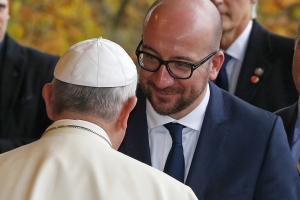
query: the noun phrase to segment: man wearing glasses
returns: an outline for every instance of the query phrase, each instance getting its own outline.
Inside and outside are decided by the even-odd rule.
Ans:
[[[299,199],[300,195],[296,168],[292,164],[292,158],[281,119],[270,113],[254,107],[247,103],[220,89],[210,81],[216,78],[224,59],[224,54],[219,49],[222,28],[221,19],[217,9],[210,1],[202,0],[162,0],[154,3],[146,16],[143,27],[142,40],[137,48],[136,53],[140,67],[139,74],[138,103],[130,115],[125,138],[119,150],[124,153],[164,172],[191,187],[199,199]]]

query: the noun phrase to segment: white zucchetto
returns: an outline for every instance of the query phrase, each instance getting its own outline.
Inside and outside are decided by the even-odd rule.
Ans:
[[[67,83],[84,86],[95,87],[116,87],[129,85],[136,79],[137,75],[136,66],[130,57],[120,45],[101,37],[102,38],[96,38],[85,40],[74,45],[67,50],[60,59],[57,64],[54,71],[54,77],[59,80]]]

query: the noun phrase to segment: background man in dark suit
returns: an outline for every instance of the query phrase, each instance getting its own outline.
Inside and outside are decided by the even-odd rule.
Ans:
[[[299,164],[300,156],[300,131],[299,126],[300,122],[299,107],[299,99],[296,103],[288,107],[282,109],[274,113],[281,117],[283,121],[287,135],[292,154],[295,162],[295,166],[296,164],[300,172],[300,162]],[[296,87],[300,95],[300,21],[299,19],[298,26],[298,31],[297,35],[295,39],[295,49],[293,63],[293,76]]]
[[[298,94],[292,79],[292,70],[293,48],[294,44],[293,39],[280,36],[269,32],[262,27],[255,19],[255,9],[257,4],[257,0],[210,0],[215,4],[221,15],[223,23],[223,33],[220,46],[223,51],[230,56],[225,69],[228,79],[228,87],[227,91],[248,102],[253,105],[272,112],[292,104],[298,99]],[[222,71],[216,81],[217,85],[224,89],[219,81]]]
[[[297,171],[292,163],[292,159],[283,125],[281,119],[273,114],[253,106],[225,91],[220,89],[210,81],[215,79],[224,60],[224,54],[219,48],[222,31],[221,19],[218,11],[210,1],[202,0],[162,0],[155,3],[148,12],[144,22],[142,40],[137,49],[138,62],[141,67],[139,71],[139,88],[137,93],[138,99],[137,105],[130,115],[125,138],[119,150],[132,157],[165,172],[180,181],[191,187],[199,199],[262,199],[266,200],[283,199],[300,199]]]
[[[10,150],[19,146],[40,138],[41,133],[48,127],[51,122],[47,117],[45,105],[42,96],[42,87],[53,79],[53,71],[59,57],[46,54],[30,48],[24,47],[18,44],[6,34],[7,22],[9,18],[8,0],[0,0],[0,76],[0,134],[0,153]]]

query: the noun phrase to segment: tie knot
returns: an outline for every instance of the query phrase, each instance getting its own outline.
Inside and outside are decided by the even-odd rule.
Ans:
[[[224,51],[225,61],[227,58],[227,60],[232,58],[232,56],[231,56],[225,52]]]
[[[165,124],[164,126],[169,132],[172,138],[173,143],[180,144],[182,144],[182,131],[185,126],[182,125],[178,123],[167,123],[169,124]]]

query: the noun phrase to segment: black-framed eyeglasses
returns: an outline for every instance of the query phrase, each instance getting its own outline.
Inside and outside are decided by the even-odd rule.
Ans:
[[[160,58],[153,55],[149,53],[139,50],[142,44],[143,40],[141,40],[136,50],[136,54],[140,67],[150,72],[154,72],[158,71],[161,65],[165,65],[170,75],[175,78],[180,79],[189,79],[192,75],[193,71],[199,67],[207,61],[218,52],[216,51],[215,51],[210,54],[198,62],[199,63],[193,64],[188,62],[178,61],[171,60],[165,61]]]

